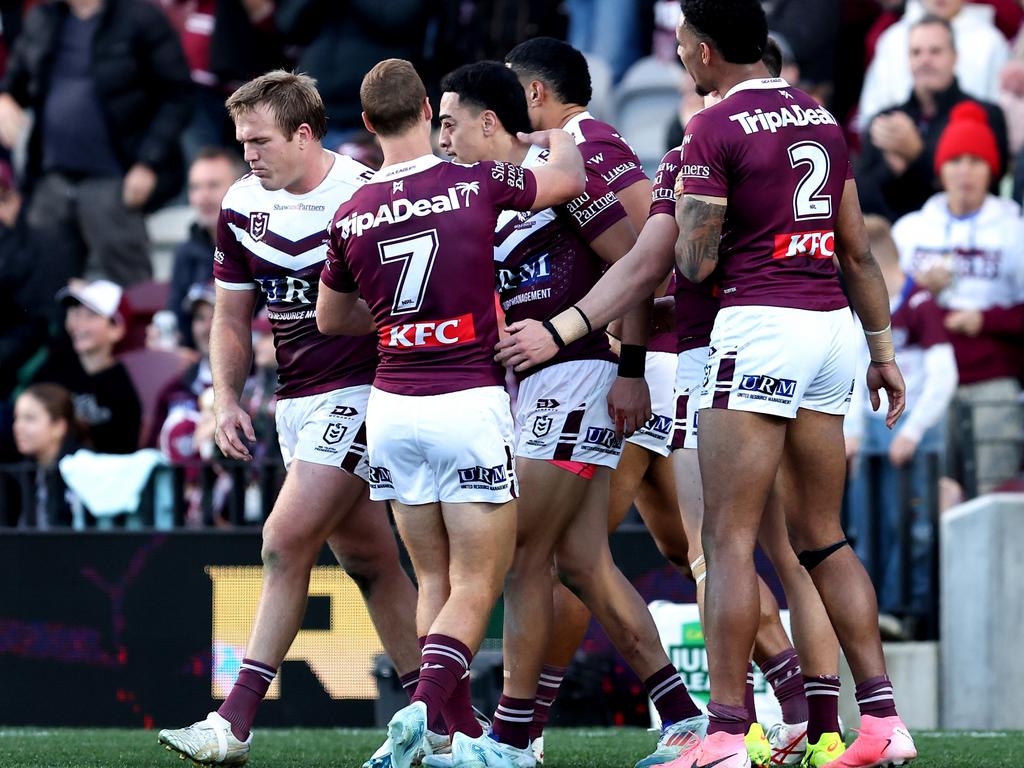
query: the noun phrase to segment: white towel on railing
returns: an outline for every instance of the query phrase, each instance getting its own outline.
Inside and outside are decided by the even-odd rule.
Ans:
[[[141,494],[154,468],[167,462],[159,450],[145,449],[127,455],[100,454],[83,449],[60,459],[59,469],[66,484],[81,500],[85,507],[98,517],[104,517],[126,512],[135,512],[139,506]]]

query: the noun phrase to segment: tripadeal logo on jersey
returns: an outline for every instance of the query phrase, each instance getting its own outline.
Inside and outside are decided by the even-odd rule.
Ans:
[[[336,223],[342,237],[347,239],[351,235],[360,236],[366,231],[385,224],[393,224],[407,221],[413,218],[445,213],[469,207],[472,197],[479,194],[479,183],[475,182],[459,182],[448,188],[445,193],[422,199],[411,200],[399,198],[380,205],[376,212],[355,212]]]

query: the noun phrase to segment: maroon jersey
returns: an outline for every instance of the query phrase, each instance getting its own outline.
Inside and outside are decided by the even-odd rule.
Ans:
[[[626,212],[596,170],[588,169],[586,193],[564,205],[535,212],[503,212],[499,217],[495,238],[494,257],[498,291],[508,323],[526,319],[548,319],[582,299],[603,274],[606,265],[588,245],[612,225],[626,218]],[[600,328],[563,348],[550,360],[527,371],[525,376],[544,367],[569,360],[596,359],[614,361],[604,330]],[[533,167],[547,162],[547,152],[537,147],[531,147],[523,163],[524,167]]]
[[[832,259],[835,249],[835,225],[846,180],[853,177],[843,134],[834,117],[809,96],[778,78],[749,80],[735,86],[721,102],[694,115],[685,129],[681,172],[686,193],[727,198],[727,212],[719,249],[721,306],[760,305],[827,311],[847,306]]]
[[[574,116],[563,126],[563,130],[572,134],[581,152],[587,169],[596,171],[612,191],[617,194],[638,181],[647,180],[640,160],[636,153],[616,131],[611,125],[595,119],[585,111]]]
[[[671,351],[682,352],[692,349],[709,346],[711,332],[720,304],[714,279],[710,278],[696,285],[674,269],[670,290],[674,292],[675,304],[676,330]],[[651,217],[662,214],[674,217],[676,202],[675,185],[681,166],[680,149],[676,148],[666,153],[659,166],[652,188]]]
[[[289,398],[317,394],[349,386],[370,384],[377,359],[374,337],[325,336],[318,332],[315,313],[320,275],[327,252],[327,228],[337,207],[368,179],[373,171],[345,156],[335,155],[333,166],[321,184],[305,195],[293,195],[284,190],[266,191],[255,176],[247,175],[235,183],[224,197],[218,225],[217,246],[214,256],[214,276],[218,285],[229,290],[262,290],[266,296],[268,316],[273,332],[278,363],[278,398]]]
[[[333,290],[349,293],[358,290],[369,306],[378,328],[380,359],[374,386],[400,395],[432,395],[504,383],[504,370],[493,359],[498,336],[494,294],[493,242],[499,211],[529,209],[536,197],[536,181],[532,172],[514,164],[487,162],[468,166],[444,162],[433,156],[424,156],[408,162],[384,168],[338,209],[330,229],[330,244],[321,279]]]

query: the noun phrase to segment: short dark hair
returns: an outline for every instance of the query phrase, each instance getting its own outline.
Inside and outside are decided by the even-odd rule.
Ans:
[[[586,59],[582,53],[564,41],[549,37],[536,37],[519,44],[506,55],[505,61],[517,74],[533,77],[551,88],[561,103],[586,106],[592,98],[592,88],[589,70]]]
[[[516,75],[511,69],[496,61],[483,61],[462,66],[445,76],[441,81],[441,91],[455,93],[463,104],[470,104],[481,110],[487,109],[493,111],[506,131],[514,135],[520,131],[528,133],[532,131],[525,95]]]
[[[681,0],[682,11],[685,25],[716,48],[726,61],[735,64],[752,64],[761,60],[767,41],[767,21],[760,0]]]
[[[241,175],[247,172],[247,165],[238,153],[225,147],[210,145],[205,145],[196,154],[192,161],[192,165],[200,161],[222,160],[226,162]]]
[[[950,21],[942,17],[935,14],[927,13],[916,21],[910,25],[908,32],[925,25],[936,25],[944,27],[948,34],[950,45],[954,52],[956,51],[955,35]]]
[[[315,139],[322,140],[326,133],[327,125],[326,111],[321,97],[316,88],[316,80],[306,74],[275,70],[255,78],[242,85],[226,100],[225,105],[232,119],[236,121],[239,115],[249,112],[262,105],[267,106],[275,118],[278,126],[289,139],[303,123],[308,124]]]
[[[364,76],[360,88],[360,101],[367,118],[375,133],[381,136],[392,136],[400,134],[416,125],[421,118],[426,91],[422,80],[411,63],[403,59],[391,58],[379,62]]]
[[[783,64],[783,54],[781,48],[774,38],[768,37],[766,43],[765,48],[762,54],[762,60],[772,77],[780,77]]]

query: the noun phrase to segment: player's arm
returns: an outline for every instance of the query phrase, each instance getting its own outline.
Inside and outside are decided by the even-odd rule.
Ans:
[[[248,461],[252,458],[248,447],[239,435],[239,431],[250,441],[255,442],[255,434],[248,414],[240,407],[239,399],[252,365],[252,337],[251,324],[256,302],[256,289],[232,290],[217,284],[216,299],[210,337],[210,360],[215,398],[216,431],[214,440],[226,457]]]
[[[674,248],[676,265],[684,277],[695,283],[701,282],[713,272],[718,262],[718,250],[728,202],[725,198],[683,193],[677,202],[675,216],[678,232]]]
[[[867,378],[872,408],[877,410],[880,404],[879,389],[885,388],[889,402],[886,424],[891,429],[905,408],[905,384],[895,360],[888,295],[880,270],[870,250],[869,238],[864,224],[855,181],[849,178],[845,184],[835,229],[836,252],[848,289],[851,302],[863,326],[871,357]]]
[[[671,270],[677,230],[673,216],[659,214],[651,217],[640,233],[633,248],[614,264],[579,303],[544,323],[533,320],[523,320],[508,327],[511,335],[497,344],[496,360],[517,370],[524,370],[550,359],[560,347],[566,345],[588,333],[590,328],[604,326],[650,295]]]
[[[571,135],[559,128],[527,134],[519,133],[518,138],[522,142],[548,148],[549,156],[547,164],[529,170],[535,177],[537,187],[536,196],[530,210],[537,211],[564,203],[584,193],[586,188],[586,176],[582,157]]]
[[[625,210],[630,221],[636,231],[640,232],[645,226],[649,216],[651,204],[651,181],[645,177],[635,182],[624,189],[616,193],[617,198]]]
[[[345,292],[335,290],[325,284],[321,278],[317,302],[316,317],[318,330],[324,335],[342,335],[357,336],[370,334],[376,332],[376,326],[367,304],[359,295],[357,291]]]

